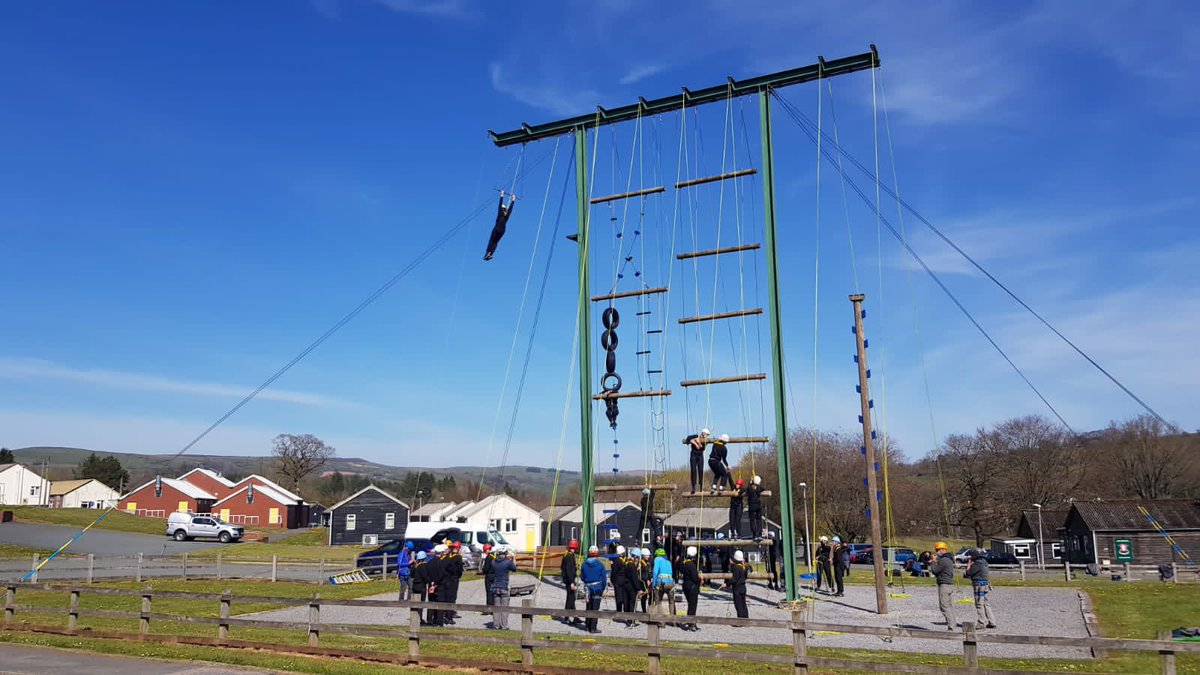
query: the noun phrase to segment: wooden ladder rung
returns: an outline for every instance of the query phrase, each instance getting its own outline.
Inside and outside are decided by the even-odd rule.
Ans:
[[[677,254],[676,257],[679,260],[729,253],[739,252],[753,250],[757,250],[761,248],[761,243],[718,248],[693,252],[689,252]]]
[[[711,176],[678,182],[674,185],[676,189],[692,186],[729,179],[756,174],[758,169],[752,168],[740,170]]]
[[[719,378],[715,378],[691,380],[682,381],[679,386],[686,387],[710,385],[724,383],[732,383],[756,380],[762,380],[766,379],[765,373],[759,373],[757,374],[743,375]]]
[[[675,484],[652,484],[650,485],[618,485],[596,486],[593,488],[595,492],[630,492],[635,491],[640,492],[647,487],[652,490],[666,490],[671,491],[676,490],[678,486]]]
[[[684,540],[683,546],[713,547],[750,547],[760,545],[770,545],[774,543],[774,539],[768,538],[763,538],[757,541],[750,539],[744,539],[696,540]]]
[[[591,204],[596,204],[619,200],[634,197],[660,193],[665,192],[665,186],[659,186],[651,188],[599,197],[590,199]]]
[[[703,580],[728,580],[732,578],[732,573],[702,573]],[[770,580],[774,578],[770,574],[761,572],[752,572],[747,575],[747,579],[754,580]]]
[[[597,296],[590,297],[592,302],[617,299],[622,298],[664,293],[668,291],[667,287],[651,288]]]
[[[734,491],[723,491],[713,492],[701,491],[699,492],[683,492],[678,496],[696,498],[702,498],[707,497],[711,498],[726,497],[735,497],[738,493]],[[772,492],[768,490],[760,493],[761,496],[773,496]]]
[[[765,437],[752,436],[750,437],[731,437],[727,443],[732,444],[742,444],[751,443],[764,444],[770,442],[770,437]]]
[[[692,317],[685,317],[678,320],[679,324],[685,324],[715,320],[763,314],[763,308],[754,308],[756,309],[744,310]]]
[[[593,400],[617,399],[622,398],[648,397],[661,396],[668,396],[672,394],[671,390],[653,390],[647,391],[615,392],[603,393],[593,395]]]

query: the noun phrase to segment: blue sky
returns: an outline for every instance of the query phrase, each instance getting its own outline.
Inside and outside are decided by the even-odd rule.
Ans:
[[[796,3],[564,2],[514,8],[456,0],[282,0],[270,3],[26,3],[6,6],[1,24],[0,189],[0,445],[71,445],[118,451],[175,452],[446,231],[513,181],[519,150],[494,148],[485,133],[680,91],[864,51],[874,41],[883,69],[784,90],[783,97],[833,134],[862,162],[874,165],[876,118],[881,172],[891,183],[893,160],[901,195],[1159,411],[1188,430],[1200,426],[1190,389],[1200,378],[1200,291],[1197,181],[1200,11],[1186,4],[1020,2],[995,5],[868,3],[820,16]],[[202,453],[264,454],[277,433],[316,433],[348,455],[406,466],[500,463],[537,294],[572,157],[569,142],[542,141],[521,155],[520,201],[495,261],[480,261],[492,215],[487,211],[392,290],[194,449]],[[850,192],[845,202],[836,166],[825,163],[777,104],[775,127],[785,337],[792,423],[853,430],[857,415],[848,292],[866,292],[879,420],[910,456],[921,456],[944,435],[1046,409]],[[643,370],[632,353],[639,331],[669,324],[660,352],[668,380],[769,370],[763,319],[678,330],[677,317],[765,304],[765,267],[753,256],[670,267],[671,252],[761,237],[761,182],[758,176],[647,200],[616,213],[594,209],[594,288],[612,285],[613,221],[644,232],[632,264],[652,286],[672,273],[671,307],[638,326],[635,303],[622,304],[620,368],[629,390]],[[1076,430],[1088,430],[1139,412],[1133,403],[908,217],[909,240]],[[593,143],[595,195],[758,164],[758,103],[744,99],[688,113],[683,145],[678,114],[605,129]],[[578,467],[575,386],[571,381],[576,248],[561,236],[575,229],[573,182],[568,184],[545,300],[507,462]],[[676,437],[698,423],[738,435],[770,432],[757,386],[728,386],[671,398],[667,427],[671,463],[683,461]],[[646,402],[625,404],[618,431],[624,471],[642,468],[653,445]],[[597,467],[608,471],[611,430],[599,435]],[[895,203],[880,206],[895,221]]]

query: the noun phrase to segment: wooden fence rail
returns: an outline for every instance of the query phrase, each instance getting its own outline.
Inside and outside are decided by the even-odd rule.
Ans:
[[[1161,672],[1174,675],[1176,653],[1200,653],[1200,643],[1172,642],[1164,632],[1155,639],[1080,638],[976,633],[973,623],[964,623],[960,633],[893,627],[845,625],[806,621],[797,609],[790,620],[735,618],[611,612],[534,607],[528,598],[518,607],[404,601],[322,600],[319,595],[304,599],[238,595],[237,602],[308,607],[308,620],[283,622],[230,617],[234,597],[228,591],[220,594],[68,587],[58,585],[9,583],[6,588],[3,629],[79,635],[79,616],[138,620],[138,633],[88,631],[94,637],[214,645],[350,657],[361,660],[443,665],[449,661],[421,655],[421,640],[450,640],[458,643],[508,646],[519,649],[522,664],[497,664],[495,669],[525,672],[583,672],[535,664],[537,650],[591,650],[646,657],[648,673],[661,673],[663,656],[793,665],[794,673],[806,673],[809,666],[886,672],[941,673],[999,673],[1036,671],[1004,671],[979,668],[978,644],[1018,644],[1152,652],[1160,655]],[[954,641],[962,644],[963,666],[953,667],[878,662],[810,656],[807,649],[807,636],[815,631]],[[663,646],[660,629],[685,623],[782,629],[792,632],[792,654],[768,653],[711,648]],[[615,644],[576,640],[537,640],[533,632],[534,616],[641,621],[648,627],[644,644]],[[518,637],[422,632],[421,610],[504,613],[520,616]],[[368,628],[364,626],[321,622],[321,606],[409,609],[407,628]],[[19,590],[69,592],[65,629],[16,623],[17,612],[61,613],[63,608],[16,603]],[[321,633],[380,636],[407,640],[407,655],[321,648]],[[307,646],[270,644],[229,638],[230,627],[306,631]],[[202,600],[219,603],[218,617],[193,617],[153,612],[154,598]],[[218,626],[216,639],[150,633],[152,624],[164,621]],[[84,593],[91,595],[141,598],[140,611],[82,608],[79,601]],[[492,668],[492,664],[474,663],[474,667]]]

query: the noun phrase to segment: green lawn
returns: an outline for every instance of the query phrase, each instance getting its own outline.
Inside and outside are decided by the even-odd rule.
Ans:
[[[4,509],[14,511],[14,521],[72,526],[81,529],[92,523],[106,511],[96,509],[56,509],[32,506],[11,506]],[[108,514],[94,526],[94,528],[148,534],[165,535],[165,523],[163,519],[132,515],[128,513],[114,510]]]
[[[18,557],[25,558],[32,558],[32,555],[38,554],[44,557],[54,552],[52,550],[7,544],[0,544],[0,558],[14,558]]]
[[[219,552],[225,560],[244,560],[269,561],[275,555],[281,561],[308,561],[315,562],[323,559],[331,565],[352,565],[359,554],[370,549],[369,547],[351,546],[327,546],[328,532],[326,528],[314,528],[307,531],[271,542],[269,530],[267,542],[249,541],[231,545],[206,549],[189,553],[189,557],[200,559],[214,559]]]

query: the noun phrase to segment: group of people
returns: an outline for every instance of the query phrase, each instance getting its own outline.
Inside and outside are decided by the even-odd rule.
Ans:
[[[400,582],[399,600],[418,599],[422,601],[453,603],[457,601],[460,580],[465,571],[465,565],[461,552],[461,543],[453,542],[438,544],[428,553],[424,551],[413,553],[412,541],[406,543],[398,558],[398,575]],[[422,625],[441,626],[454,624],[458,615],[451,611],[430,610],[421,619]]]
[[[704,581],[699,553],[695,546],[689,546],[680,560],[674,563],[663,548],[656,549],[652,555],[650,549],[618,547],[614,558],[606,568],[597,546],[590,546],[585,559],[580,561],[578,541],[572,540],[562,560],[560,571],[566,592],[565,609],[575,610],[577,600],[586,600],[586,610],[599,611],[605,589],[612,584],[616,612],[628,614],[649,612],[676,614],[675,588],[680,585],[687,604],[686,616],[695,616],[701,587]],[[738,617],[749,617],[746,602],[746,583],[752,570],[739,549],[734,554],[730,569],[731,577],[723,587],[731,593]],[[599,633],[598,620],[589,618],[582,626],[588,633]],[[696,631],[699,627],[692,622],[680,625],[683,630]],[[628,627],[638,626],[639,622],[629,619],[619,619]],[[564,623],[579,625],[578,619],[563,619]]]
[[[986,552],[981,549],[972,549],[969,553],[969,560],[963,576],[970,581],[976,614],[976,628],[995,628],[996,624],[989,597],[991,589],[989,577],[989,567],[986,556]],[[930,570],[936,581],[938,591],[939,609],[945,619],[948,630],[955,630],[957,626],[953,610],[954,580],[954,561],[947,544],[939,541],[935,546],[936,558]]]
[[[689,459],[691,492],[698,492],[704,483],[704,455],[707,446],[712,445],[708,457],[708,466],[714,476],[710,491],[715,493],[724,489],[733,490],[734,484],[728,461],[728,452],[727,445],[731,438],[726,434],[722,434],[713,439],[709,429],[705,428],[696,433],[683,438],[683,443],[689,447]]]
[[[824,584],[826,592],[838,597],[844,597],[844,578],[849,576],[851,559],[850,550],[837,535],[831,538],[822,534],[814,555],[817,576],[815,586],[816,592],[821,592]]]

